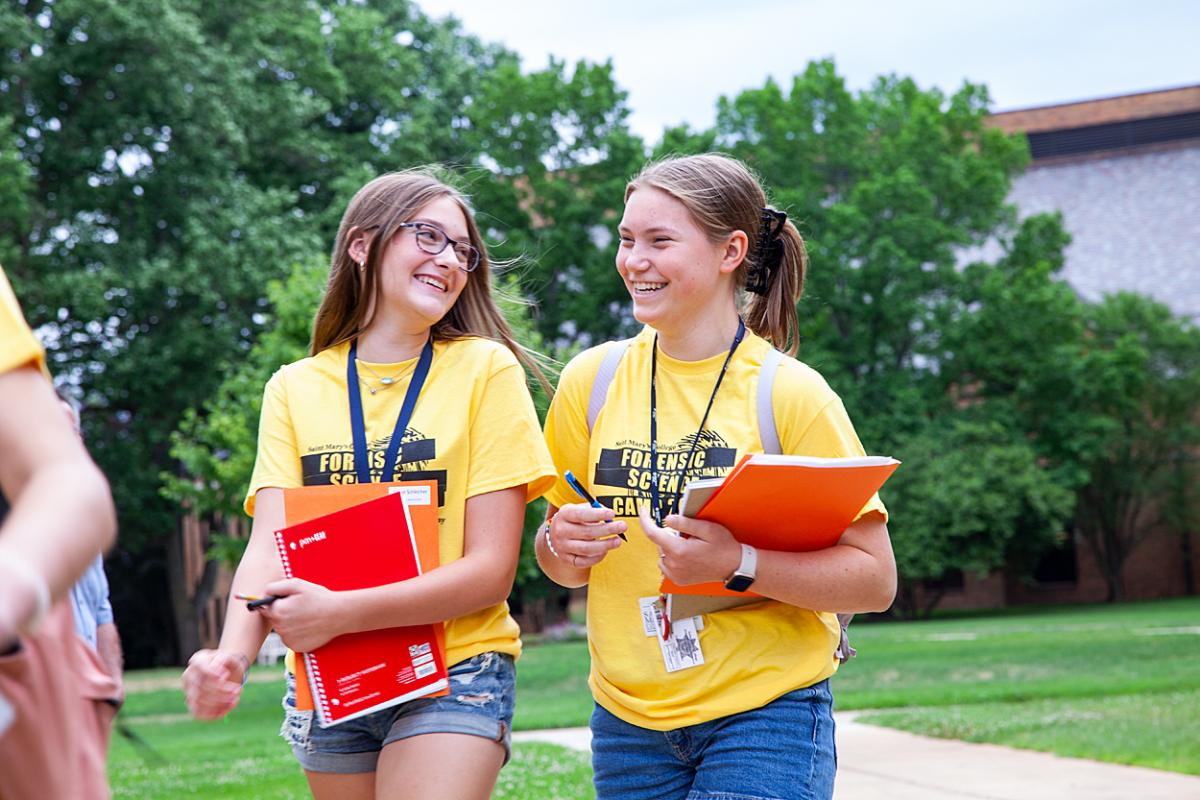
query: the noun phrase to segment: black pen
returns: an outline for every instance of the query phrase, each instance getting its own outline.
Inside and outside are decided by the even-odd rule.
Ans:
[[[574,491],[592,507],[598,509],[605,507],[587,491],[569,469],[564,474],[564,478]],[[615,534],[623,541],[628,541],[626,536],[622,533]]]
[[[263,596],[247,595],[238,593],[233,596],[238,599],[247,601],[247,610],[254,610],[271,604],[280,598],[278,596],[270,595]]]

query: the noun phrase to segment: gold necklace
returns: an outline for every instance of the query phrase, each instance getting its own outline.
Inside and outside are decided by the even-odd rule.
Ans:
[[[356,359],[359,365],[373,376],[381,385],[378,390],[369,383],[366,379],[360,378],[361,382],[365,385],[371,395],[375,395],[379,391],[389,388],[394,384],[415,366],[415,362],[406,367],[393,376],[381,376],[360,359]]]

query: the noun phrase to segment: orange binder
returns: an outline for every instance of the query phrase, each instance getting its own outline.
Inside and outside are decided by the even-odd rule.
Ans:
[[[422,572],[426,572],[440,565],[440,541],[438,529],[437,484],[435,480],[380,483],[309,486],[284,490],[285,517],[286,525],[291,526],[399,491],[405,492]],[[290,656],[288,660],[296,679],[296,702],[298,710],[313,710],[314,704],[304,660]],[[437,644],[444,657],[445,647],[444,626],[436,626]],[[445,696],[449,690],[443,690],[427,696]]]
[[[819,550],[835,545],[844,532],[901,462],[888,457],[828,458],[786,455],[749,454],[742,458],[693,516],[699,519],[720,523],[734,532],[740,542],[763,549],[795,552]],[[725,596],[742,598],[758,595],[729,591],[720,581],[680,587],[665,577],[659,591],[670,594]]]

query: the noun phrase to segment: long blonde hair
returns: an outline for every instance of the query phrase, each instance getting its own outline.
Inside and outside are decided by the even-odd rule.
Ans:
[[[448,313],[430,328],[434,340],[452,340],[475,335],[505,344],[549,393],[550,386],[534,357],[516,341],[512,330],[492,296],[490,260],[470,206],[463,195],[437,178],[432,168],[417,168],[382,175],[369,182],[354,195],[342,218],[333,249],[328,283],[314,320],[310,349],[312,355],[359,336],[371,322],[371,309],[379,306],[381,287],[378,273],[387,248],[403,223],[411,221],[420,210],[433,201],[445,197],[454,200],[462,211],[467,224],[469,241],[480,253],[480,264],[468,275],[464,289]],[[350,256],[350,244],[356,233],[373,230],[372,241],[381,245],[368,247],[366,259],[361,266]]]
[[[712,242],[720,242],[738,229],[748,237],[747,255],[734,273],[735,289],[741,294],[751,270],[759,268],[760,240],[766,233],[762,224],[763,211],[769,208],[767,196],[759,180],[743,162],[723,154],[710,153],[701,155],[671,157],[648,164],[626,187],[625,201],[639,188],[648,187],[659,189],[681,202]],[[786,353],[793,356],[798,349],[799,329],[796,306],[802,294],[808,255],[803,239],[794,224],[788,219],[777,234],[784,247],[779,269],[772,271],[766,295],[748,293],[740,304],[748,327]]]

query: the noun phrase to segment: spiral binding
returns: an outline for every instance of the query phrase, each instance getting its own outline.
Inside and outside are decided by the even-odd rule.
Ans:
[[[309,653],[304,653],[306,668],[315,699],[320,708],[323,723],[327,723],[329,719],[329,703],[319,666],[315,658]],[[294,577],[290,564],[285,543],[280,531],[275,531],[275,537],[277,549],[286,579]]]

